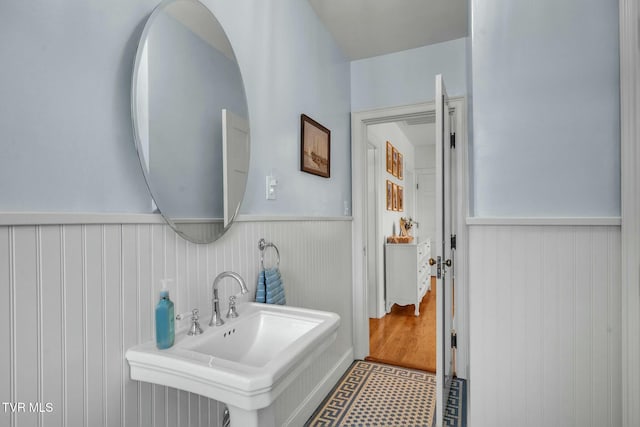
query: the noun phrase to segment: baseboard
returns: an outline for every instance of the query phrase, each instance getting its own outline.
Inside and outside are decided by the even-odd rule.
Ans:
[[[315,410],[334,387],[337,382],[352,363],[354,359],[353,356],[353,349],[351,346],[333,367],[316,386],[292,413],[288,419],[283,424],[283,426],[298,427],[303,425],[311,416]]]

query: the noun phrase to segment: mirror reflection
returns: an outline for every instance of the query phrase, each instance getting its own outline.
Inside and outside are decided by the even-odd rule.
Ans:
[[[137,149],[147,182],[157,209],[174,229],[188,240],[199,243],[212,242],[223,234],[231,225],[239,209],[245,189],[249,163],[249,134],[248,111],[242,78],[233,50],[220,24],[205,6],[195,0],[171,0],[160,4],[148,20],[139,45],[133,77],[132,104]]]

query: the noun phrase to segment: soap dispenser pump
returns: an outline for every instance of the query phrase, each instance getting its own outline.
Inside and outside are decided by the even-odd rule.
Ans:
[[[169,290],[166,284],[172,280],[170,279],[162,279],[162,288],[160,292],[160,299],[155,310],[156,332],[156,343],[158,349],[165,349],[169,348],[174,344],[175,334],[175,326],[174,305],[169,296]]]

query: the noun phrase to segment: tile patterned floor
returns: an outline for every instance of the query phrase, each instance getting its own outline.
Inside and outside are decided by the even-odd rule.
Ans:
[[[444,426],[459,427],[466,427],[466,380],[462,379],[453,379],[443,422]]]
[[[370,362],[355,361],[342,378],[305,425],[309,427],[345,427],[349,426],[376,427],[430,427],[433,423],[435,411],[435,398],[436,386],[435,375],[427,372]],[[455,380],[452,386],[451,396],[445,417],[445,426],[457,426],[459,420],[464,413],[465,384],[463,380]]]

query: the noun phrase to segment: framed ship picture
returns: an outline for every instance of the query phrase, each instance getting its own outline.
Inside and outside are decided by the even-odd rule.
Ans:
[[[301,170],[305,172],[327,178],[330,178],[330,130],[304,114],[301,114]]]

